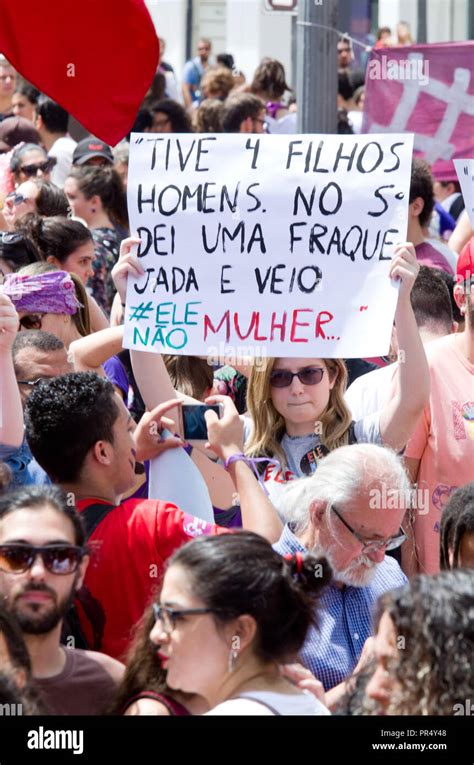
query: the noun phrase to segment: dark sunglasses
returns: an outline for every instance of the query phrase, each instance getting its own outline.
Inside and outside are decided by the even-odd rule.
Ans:
[[[50,171],[56,164],[57,159],[53,157],[40,164],[36,164],[26,165],[20,167],[20,171],[24,173],[26,176],[31,177],[37,175],[38,171],[45,173]]]
[[[61,545],[35,546],[23,543],[0,545],[0,570],[7,573],[19,574],[24,573],[31,568],[38,554],[41,556],[44,565],[49,572],[59,575],[67,575],[75,572],[86,553],[85,549],[77,546],[69,545]]]
[[[29,314],[31,315],[26,315],[19,320],[20,325],[20,329],[33,330],[40,330],[42,327],[42,319],[45,314]]]
[[[29,198],[24,196],[23,194],[15,192],[11,192],[6,196],[5,201],[7,201],[12,202],[14,206],[18,206],[24,202],[29,201]]]
[[[0,232],[0,241],[2,245],[12,245],[25,242],[25,238],[24,234],[19,232]],[[22,200],[26,199],[20,194],[16,196],[22,197]]]
[[[323,377],[325,369],[317,367],[309,367],[294,373],[288,370],[276,370],[270,374],[270,386],[277,388],[282,388],[289,387],[292,383],[294,377],[298,377],[299,381],[304,385],[315,385],[320,383]]]

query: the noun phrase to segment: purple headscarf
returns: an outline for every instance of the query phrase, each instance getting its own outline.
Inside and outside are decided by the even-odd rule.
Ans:
[[[51,271],[32,276],[16,274],[16,273],[6,275],[4,283],[0,290],[9,297],[14,304],[17,311],[22,312],[33,312],[57,314],[75,314],[81,305],[77,298],[74,283],[69,273],[64,271]]]

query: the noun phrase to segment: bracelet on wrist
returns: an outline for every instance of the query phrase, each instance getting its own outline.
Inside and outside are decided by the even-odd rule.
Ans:
[[[264,483],[262,475],[258,472],[257,464],[263,462],[270,463],[276,466],[280,467],[280,462],[274,459],[263,457],[250,457],[242,453],[236,453],[227,458],[224,463],[224,467],[227,471],[232,463],[238,461],[243,461],[248,467],[252,469],[257,479],[265,493],[269,496],[269,493]]]

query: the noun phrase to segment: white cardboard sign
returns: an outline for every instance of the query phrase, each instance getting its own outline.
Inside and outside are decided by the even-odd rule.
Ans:
[[[137,254],[146,274],[128,283],[124,347],[169,354],[310,357],[371,357],[388,352],[398,289],[388,276],[395,243],[406,240],[407,218],[413,135],[369,135],[131,134],[128,197],[131,230],[142,239]]]

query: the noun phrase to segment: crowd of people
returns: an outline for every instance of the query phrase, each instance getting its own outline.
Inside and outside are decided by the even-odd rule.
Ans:
[[[473,696],[474,602],[474,238],[457,180],[437,182],[426,162],[413,158],[408,209],[407,241],[396,245],[388,277],[400,282],[389,354],[378,359],[284,358],[221,360],[130,351],[123,348],[127,279],[143,272],[127,217],[128,140],[113,148],[91,135],[76,142],[68,133],[68,112],[21,79],[5,58],[0,63],[0,704],[21,704],[25,715],[452,715]],[[281,62],[266,57],[248,83],[229,53],[213,57],[211,41],[201,39],[195,57],[185,64],[181,86],[161,47],[159,68],[137,115],[134,130],[152,133],[295,133],[297,105]],[[340,132],[359,132],[364,104],[364,76],[354,68],[351,40],[341,36],[338,46]],[[222,415],[206,411],[207,439],[188,441],[183,430],[182,403],[218,405]],[[151,482],[150,461],[156,459],[180,479],[173,486]],[[410,29],[398,26],[398,44],[410,44]],[[390,44],[391,30],[380,29],[378,47]]]

